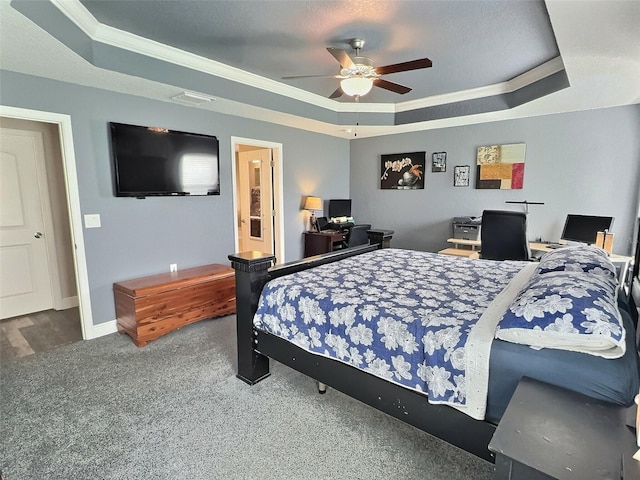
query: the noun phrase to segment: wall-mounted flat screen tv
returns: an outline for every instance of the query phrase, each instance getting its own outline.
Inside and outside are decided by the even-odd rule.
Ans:
[[[217,137],[213,136],[175,131],[163,128],[139,126],[110,122],[111,151],[113,160],[115,196],[124,197],[220,195],[219,165],[219,145]]]

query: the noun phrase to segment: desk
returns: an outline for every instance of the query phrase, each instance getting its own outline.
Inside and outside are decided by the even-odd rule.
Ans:
[[[520,382],[489,444],[489,449],[496,454],[494,480],[526,480],[539,479],[580,480],[599,479],[604,480],[619,479],[624,456],[627,460],[637,449],[635,433],[626,426],[627,409],[525,377]],[[623,479],[637,479],[632,469],[638,466],[627,461],[629,466]]]
[[[441,254],[474,258],[479,258],[479,250],[482,243],[478,240],[470,240],[454,238],[450,238],[446,241],[454,246],[439,251],[438,253]]]
[[[320,232],[304,232],[304,257],[308,257],[330,252],[343,247],[343,243],[347,237],[347,233],[340,231],[322,231]]]
[[[469,240],[453,238],[448,238],[446,242],[453,244],[453,248],[448,248],[440,251],[437,253],[461,256],[465,256],[473,258],[478,258],[475,254],[480,251],[481,244],[481,240]],[[554,250],[546,244],[538,242],[530,242],[529,245],[532,252],[538,251],[539,252],[549,252]]]
[[[438,251],[438,253],[447,255],[462,256],[470,258],[480,258],[479,251],[481,244],[481,240],[469,240],[450,238],[446,241],[454,246]],[[621,285],[627,285],[627,276],[629,271],[629,267],[632,263],[633,257],[626,256],[615,254],[610,254],[609,258],[616,268],[618,275],[618,280]],[[545,253],[553,251],[556,249],[550,248],[548,244],[539,242],[530,242],[529,246],[532,253],[539,252]]]

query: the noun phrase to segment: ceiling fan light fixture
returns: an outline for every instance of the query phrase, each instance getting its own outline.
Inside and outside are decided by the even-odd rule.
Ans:
[[[344,93],[350,96],[362,96],[367,94],[372,89],[373,83],[373,79],[359,76],[344,79],[340,81],[341,88]]]

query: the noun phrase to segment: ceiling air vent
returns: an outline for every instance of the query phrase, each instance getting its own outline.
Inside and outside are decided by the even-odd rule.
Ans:
[[[198,93],[190,92],[185,92],[170,98],[173,100],[183,104],[194,106],[205,104],[215,100],[215,98],[207,95]]]

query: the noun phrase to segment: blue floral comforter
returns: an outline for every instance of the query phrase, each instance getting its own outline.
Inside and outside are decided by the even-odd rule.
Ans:
[[[525,262],[494,262],[397,249],[382,249],[272,280],[264,288],[253,323],[257,328],[286,339],[308,351],[333,358],[409,388],[428,393],[429,402],[452,405],[478,420],[485,417],[489,353],[497,322],[536,266]]]

